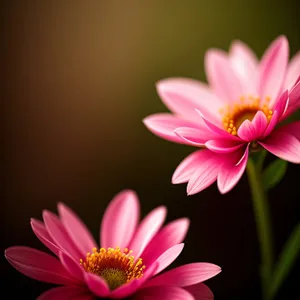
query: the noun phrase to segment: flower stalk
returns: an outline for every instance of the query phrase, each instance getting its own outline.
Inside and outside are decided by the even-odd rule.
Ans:
[[[255,163],[252,158],[249,158],[247,165],[247,169],[248,179],[251,191],[253,203],[254,212],[256,224],[258,237],[260,246],[261,258],[261,279],[263,294],[263,299],[270,300],[268,293],[270,286],[271,279],[273,268],[273,246],[270,213],[266,194],[263,186],[262,179],[261,175],[262,163],[256,164]]]

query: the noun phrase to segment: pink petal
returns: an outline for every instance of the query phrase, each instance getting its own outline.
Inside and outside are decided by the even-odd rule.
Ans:
[[[300,108],[300,75],[299,75],[298,79],[295,84],[292,88],[289,93],[289,114],[296,110],[296,109]]]
[[[165,300],[194,300],[199,298],[194,298],[189,292],[184,289],[174,286],[154,286],[156,287],[151,287],[145,288],[138,292],[136,296],[135,295],[134,300]]]
[[[175,285],[180,287],[184,287],[193,285],[202,282],[215,276],[221,272],[221,268],[216,265],[208,263],[193,263],[184,265],[168,271],[164,273],[153,278],[147,282],[146,286],[167,285]]]
[[[107,208],[103,217],[101,227],[101,247],[107,248],[110,247],[116,248],[114,247],[127,248],[133,236],[138,224],[140,211],[139,201],[137,196],[135,192],[130,190],[124,190],[115,196]]]
[[[300,74],[300,51],[298,51],[292,59],[289,64],[287,70],[284,86],[285,89],[290,89],[295,83]]]
[[[44,212],[43,210],[43,219],[47,230],[49,234],[54,241],[56,245],[60,247],[63,250],[68,253],[75,259],[79,261],[79,259],[83,257],[82,256],[79,252],[71,239],[68,234],[65,228],[59,219],[56,215],[50,212],[45,210]]]
[[[140,287],[144,285],[144,284],[154,273],[157,268],[157,264],[153,264],[146,268],[146,269],[143,276],[139,279],[135,279],[127,283],[112,291],[109,297],[115,299],[123,299],[128,297],[137,291]]]
[[[254,141],[258,139],[262,136],[266,129],[268,125],[268,123],[267,119],[265,115],[262,111],[258,111],[254,117],[252,121],[246,120],[242,123],[238,130],[238,134],[240,138],[247,142]]]
[[[211,290],[205,284],[201,283],[198,284],[186,287],[184,289],[191,293],[194,297],[195,299],[204,300],[213,300],[214,298],[214,296]]]
[[[107,297],[110,293],[109,287],[108,286],[105,280],[99,276],[91,273],[85,272],[84,274],[84,278],[87,285],[91,292],[98,297]]]
[[[222,156],[213,152],[209,150],[202,150],[199,154],[198,158],[197,165],[194,172],[190,178],[187,187],[187,191],[188,195],[192,195],[197,193],[203,190],[212,184],[216,179],[222,164],[220,160]]]
[[[241,141],[240,138],[233,135],[229,133],[223,129],[219,127],[214,124],[203,115],[201,111],[197,110],[196,110],[198,114],[199,114],[206,125],[214,135],[215,136],[210,139],[224,139],[236,141]]]
[[[245,151],[241,157],[240,151],[233,154],[233,155],[232,159],[228,159],[228,161],[224,163],[218,175],[217,184],[218,182],[218,188],[221,194],[224,194],[230,191],[238,182],[242,176],[245,170],[247,164],[249,151],[249,146],[247,146]]]
[[[158,267],[156,271],[153,275],[155,275],[159,273],[166,268],[173,262],[175,261],[178,256],[179,256],[183,249],[184,245],[183,243],[176,245],[168,249],[162,254],[160,255],[156,261],[158,263]]]
[[[262,137],[261,136],[261,140],[269,135],[273,130],[278,123],[279,121],[279,115],[277,111],[275,110],[273,113],[272,117]]]
[[[54,257],[48,254],[32,248],[21,246],[9,247],[5,252],[5,257],[13,267],[23,274],[34,279],[45,282],[50,283],[66,285],[71,284],[76,284],[77,282],[64,268],[62,264]]]
[[[94,247],[98,248],[97,244],[89,231],[86,226],[72,210],[65,205],[59,202],[58,206],[58,210],[63,224],[68,234],[71,238],[76,246],[83,257],[85,257],[86,253],[91,251]]]
[[[262,111],[258,111],[254,117],[252,121],[252,123],[254,127],[256,132],[256,137],[254,138],[258,139],[262,136],[266,129],[268,124],[268,121],[266,116]]]
[[[199,122],[198,116],[195,112],[195,108],[200,109],[206,113],[213,122],[219,123],[220,119],[216,113],[222,105],[222,103],[212,92],[207,85],[195,80],[186,78],[171,78],[162,80],[157,83],[157,90],[160,97],[167,107],[173,112],[177,115],[197,123]]]
[[[74,261],[69,255],[64,253],[60,251],[59,256],[60,260],[62,264],[69,273],[74,277],[80,281],[82,281],[84,280],[83,276],[84,270],[79,261]]]
[[[194,128],[182,127],[180,127],[174,130],[174,131],[179,137],[183,139],[189,144],[193,146],[203,146],[208,139],[210,139],[211,136],[209,131],[207,130],[202,130]]]
[[[205,143],[205,145],[206,147],[213,152],[218,153],[227,153],[236,151],[244,145],[244,143],[239,143],[231,141],[225,140],[210,140]]]
[[[180,137],[175,134],[174,130],[180,127],[185,127],[198,128],[201,126],[186,120],[184,120],[171,114],[163,113],[159,113],[161,114],[156,114],[146,117],[143,121],[145,125],[151,132],[160,137],[169,141],[182,144],[190,144]],[[198,121],[201,123],[201,120]]]
[[[172,183],[175,184],[183,183],[187,182],[195,170],[197,165],[198,165],[198,159],[199,157],[201,161],[202,154],[200,154],[203,150],[199,150],[192,153],[185,158],[178,166],[173,174],[172,179]]]
[[[261,61],[259,68],[259,93],[262,100],[263,100],[267,97],[271,97],[270,106],[276,101],[279,94],[283,86],[284,81],[288,62],[289,51],[289,47],[288,42],[285,36],[281,36],[272,43],[266,51]]]
[[[283,92],[277,101],[273,109],[273,110],[278,112],[279,119],[284,115],[288,107],[289,103],[289,97],[287,89],[285,92]]]
[[[296,139],[300,140],[300,121],[295,121],[295,122],[288,124],[278,129],[278,131],[289,134],[295,137]]]
[[[44,224],[41,222],[35,219],[31,219],[31,225],[32,229],[39,240],[55,254],[58,256],[60,250],[57,246],[53,240],[50,236]]]
[[[188,218],[181,218],[183,219],[178,219],[168,224],[160,230],[148,245],[143,253],[143,261],[145,265],[149,265],[153,263],[158,257],[168,249],[177,244],[181,243],[184,239],[188,230],[190,222]]]
[[[84,288],[71,286],[66,286],[62,287],[59,287],[53,288],[45,292],[36,299],[39,300],[65,300],[69,299],[76,300],[95,300],[95,297],[88,292],[89,291]]]
[[[237,132],[238,136],[242,139],[247,142],[254,141],[256,138],[256,130],[252,122],[247,119],[240,125],[240,126]]]
[[[276,131],[273,133],[260,143],[264,148],[273,154],[284,160],[286,160],[293,163],[300,163],[300,142],[297,138],[290,134],[278,131]]]
[[[164,222],[166,217],[167,210],[164,206],[160,206],[153,210],[143,219],[136,232],[133,238],[129,248],[133,250],[135,258],[136,257],[140,257],[140,256],[149,243],[159,230]]]
[[[257,91],[258,61],[255,55],[251,49],[247,45],[240,41],[234,41],[231,46],[230,51],[229,57],[230,59],[231,65],[242,86],[244,94],[249,95],[247,94],[257,95]]]
[[[232,68],[228,57],[226,53],[222,51],[218,50],[208,50],[205,56],[205,68],[209,83],[219,98],[222,99],[224,104],[237,101],[242,94],[242,89],[241,85]]]

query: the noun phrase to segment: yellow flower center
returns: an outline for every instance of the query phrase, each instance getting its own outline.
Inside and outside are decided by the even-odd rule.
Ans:
[[[228,105],[224,108],[220,109],[220,113],[222,117],[222,121],[224,129],[229,133],[233,135],[237,135],[237,131],[241,124],[246,120],[252,121],[257,111],[261,110],[266,116],[268,121],[272,118],[273,112],[269,107],[270,97],[266,97],[264,102],[261,102],[259,97],[256,98],[252,96],[246,97],[241,96],[239,102],[232,105]]]
[[[135,259],[134,256],[131,255],[132,251],[130,251],[126,248],[122,250],[118,247],[114,248],[107,248],[109,249],[101,248],[99,251],[95,248],[91,249],[93,253],[87,253],[85,260],[80,259],[80,263],[83,267],[85,271],[98,275],[105,279],[111,290],[113,290],[126,283],[134,279],[140,279],[143,275],[143,270],[145,269],[142,258]]]

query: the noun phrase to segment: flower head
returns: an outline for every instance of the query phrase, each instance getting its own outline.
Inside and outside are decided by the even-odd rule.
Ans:
[[[161,299],[171,300],[175,294],[184,299],[213,299],[213,295],[209,288],[201,282],[218,274],[222,270],[218,266],[208,263],[194,263],[175,268],[169,271],[159,274],[173,262],[181,252],[184,246],[182,242],[187,232],[189,225],[189,220],[185,218],[175,220],[162,228],[167,212],[165,207],[158,207],[151,212],[139,223],[139,200],[133,191],[128,190],[120,193],[111,201],[103,217],[100,233],[100,248],[86,227],[70,208],[63,204],[58,205],[59,217],[48,211],[43,212],[43,223],[32,218],[31,223],[32,229],[41,242],[53,252],[55,256],[28,247],[20,246],[11,247],[5,251],[5,255],[10,264],[23,274],[37,280],[57,284],[63,286],[48,290],[38,298],[39,300],[68,299],[96,299],[96,297],[105,298],[123,299],[131,296],[135,299]]]
[[[300,125],[299,121],[281,127],[277,126],[281,121],[300,107],[300,52],[298,52],[288,65],[289,50],[288,41],[284,36],[280,36],[268,48],[259,62],[253,52],[245,44],[240,41],[233,42],[228,54],[224,51],[213,49],[207,52],[205,58],[205,65],[209,86],[195,80],[183,78],[166,79],[157,83],[157,90],[162,100],[174,114],[161,113],[144,118],[145,125],[155,134],[167,140],[190,145],[206,149],[196,151],[183,160],[173,174],[172,182],[175,184],[188,182],[187,189],[188,194],[195,194],[208,187],[217,180],[219,191],[225,193],[232,189],[239,180],[244,172],[247,163],[249,152],[264,148],[278,157],[293,163],[300,163]]]

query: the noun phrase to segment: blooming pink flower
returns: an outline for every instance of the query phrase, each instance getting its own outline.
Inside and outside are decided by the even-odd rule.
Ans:
[[[82,300],[95,299],[95,297],[121,299],[132,296],[136,299],[165,299],[176,300],[213,299],[213,295],[209,288],[201,282],[218,274],[222,270],[218,266],[208,263],[192,263],[178,267],[166,272],[159,274],[174,261],[181,252],[184,246],[182,242],[187,232],[189,225],[189,220],[185,218],[175,220],[162,228],[167,212],[166,208],[162,206],[152,210],[139,224],[139,201],[134,191],[123,191],[116,196],[109,205],[102,220],[100,235],[101,245],[100,249],[88,229],[76,215],[64,204],[58,204],[59,217],[47,210],[43,211],[43,219],[44,223],[34,219],[31,220],[32,229],[41,242],[54,253],[56,257],[32,248],[20,246],[8,248],[5,252],[5,256],[12,266],[22,273],[34,279],[64,286],[51,289],[41,295],[37,300],[50,300],[71,299]]]
[[[144,119],[145,125],[155,134],[169,141],[205,148],[192,153],[182,161],[173,174],[172,182],[176,184],[188,182],[187,189],[187,194],[195,194],[208,187],[217,180],[218,188],[221,193],[226,193],[236,185],[244,172],[248,159],[249,149],[255,151],[262,147],[282,159],[295,163],[300,163],[300,121],[278,128],[278,123],[300,107],[300,52],[288,63],[289,50],[288,41],[284,36],[280,36],[269,47],[259,62],[252,51],[242,41],[236,41],[232,43],[229,54],[223,51],[214,49],[207,51],[205,58],[205,65],[209,86],[195,80],[183,78],[173,78],[160,81],[157,85],[158,92],[162,100],[174,114],[163,113],[152,115]]]

